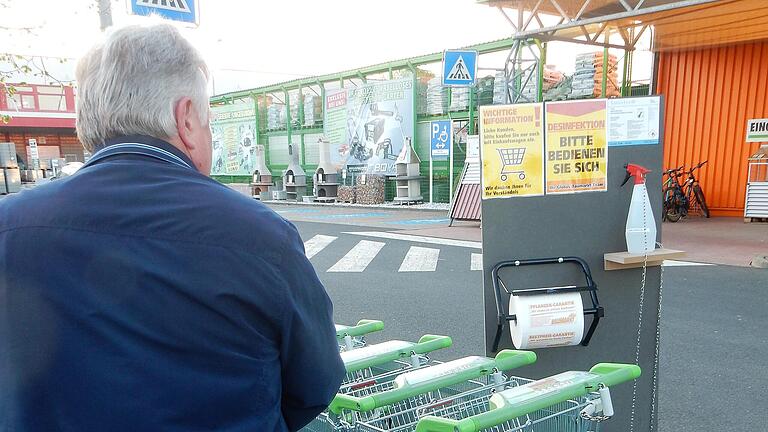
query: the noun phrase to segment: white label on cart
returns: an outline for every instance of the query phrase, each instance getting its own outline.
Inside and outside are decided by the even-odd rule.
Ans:
[[[398,340],[394,340],[368,346],[353,350],[340,353],[342,359],[345,364],[365,359],[369,359],[386,353],[395,352],[413,347],[414,343]]]
[[[575,371],[569,371],[520,386],[505,390],[494,394],[490,399],[490,404],[493,409],[508,405],[514,405],[528,402],[533,399],[550,396],[556,394],[565,388],[575,384],[586,383],[591,379],[599,377],[597,375],[589,372]]]
[[[458,374],[464,371],[476,368],[491,367],[489,360],[487,358],[479,356],[471,356],[460,359],[402,374],[396,377],[394,381],[396,388],[411,386],[446,376]]]
[[[338,333],[338,331],[343,330],[348,328],[350,327],[343,325],[339,325],[337,324],[335,325],[335,329]]]

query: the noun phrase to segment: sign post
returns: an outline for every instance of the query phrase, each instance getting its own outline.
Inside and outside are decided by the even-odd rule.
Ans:
[[[145,0],[129,0],[129,4],[128,11],[130,14],[143,16],[158,15],[165,19],[187,23],[195,25],[199,25],[199,7],[198,0],[175,0],[171,1]]]
[[[475,84],[477,72],[477,64],[478,52],[473,50],[446,50],[443,55],[442,82],[443,86],[471,86]]]
[[[430,127],[431,132],[430,157],[430,203],[433,199],[433,160],[436,158],[443,158],[448,156],[450,161],[452,161],[452,129],[450,120],[432,121]],[[450,178],[449,191],[449,196],[452,196],[452,170],[449,165]]]
[[[33,138],[28,139],[30,163],[31,169],[39,169],[39,150],[37,144],[37,140]]]

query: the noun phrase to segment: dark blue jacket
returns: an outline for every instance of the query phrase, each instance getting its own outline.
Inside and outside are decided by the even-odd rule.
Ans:
[[[333,328],[331,301],[304,254],[303,244],[294,226],[261,204],[193,170],[142,155],[115,155],[84,168],[73,176],[0,200],[0,431],[78,431],[279,431],[299,429],[324,409],[336,393],[344,373]],[[109,142],[140,142],[162,148],[189,162],[183,154],[164,141],[135,136]]]

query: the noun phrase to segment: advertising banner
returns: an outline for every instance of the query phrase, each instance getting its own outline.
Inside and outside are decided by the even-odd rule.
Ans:
[[[331,162],[339,168],[345,168],[349,172],[372,174],[395,175],[395,162],[403,146],[406,136],[413,137],[413,81],[409,78],[405,79],[375,82],[370,82],[354,88],[334,90],[326,93],[325,107],[324,134],[331,144]]]
[[[656,96],[649,97],[617,98],[607,100],[607,134],[608,146],[647,145],[658,145],[660,141],[659,133],[660,121],[660,97]]]
[[[481,106],[479,112],[483,199],[544,195],[544,143],[542,113],[542,103],[499,106]]]
[[[606,100],[585,100],[581,101],[551,102],[546,105],[547,130],[546,135],[546,174],[547,194],[569,193],[607,190],[607,156],[606,133]]]
[[[255,109],[252,103],[233,104],[211,107],[212,146],[213,150],[211,175],[251,175],[254,166],[255,136]]]
[[[746,142],[768,142],[768,119],[749,119],[748,121],[746,137]]]

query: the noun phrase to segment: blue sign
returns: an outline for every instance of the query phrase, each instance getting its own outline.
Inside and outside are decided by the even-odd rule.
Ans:
[[[199,20],[197,0],[130,0],[130,13],[143,16],[157,15],[166,19],[176,21],[194,24],[198,24]]]
[[[475,82],[477,71],[477,64],[478,52],[473,50],[445,50],[443,57],[443,65],[442,84],[446,86],[472,86]]]
[[[452,139],[451,120],[444,120],[440,121],[431,121],[431,157],[446,157],[450,155]]]

